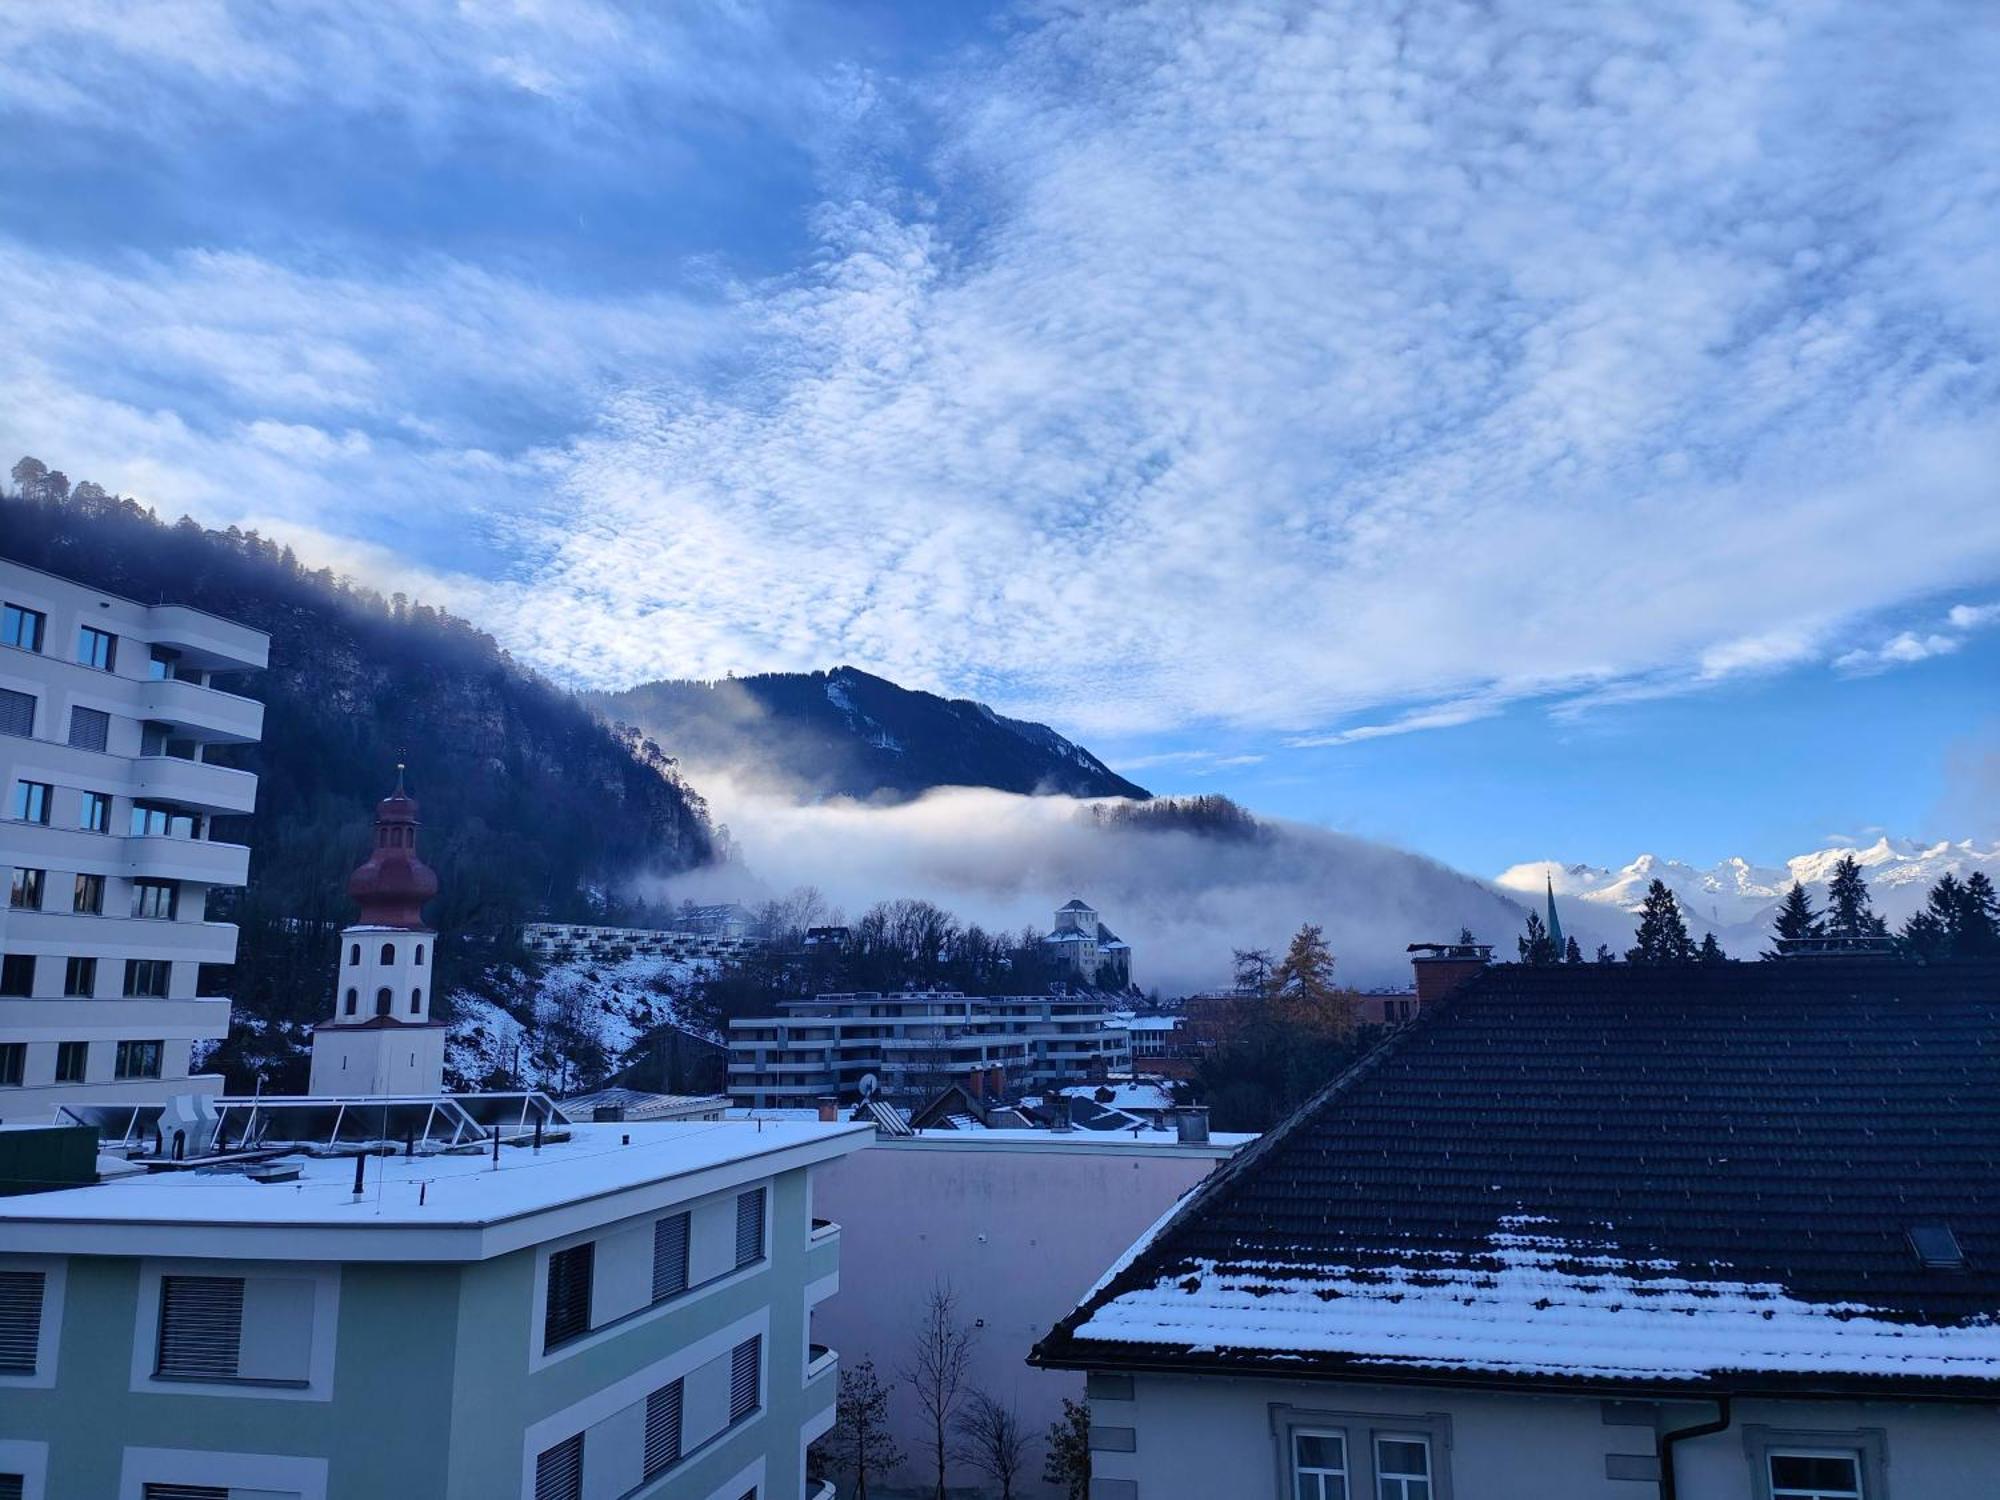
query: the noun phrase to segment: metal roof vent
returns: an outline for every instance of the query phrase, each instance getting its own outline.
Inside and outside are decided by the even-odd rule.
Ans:
[[[1963,1270],[1966,1266],[1965,1255],[1950,1227],[1942,1224],[1912,1226],[1906,1232],[1911,1246],[1921,1265],[1928,1269]]]

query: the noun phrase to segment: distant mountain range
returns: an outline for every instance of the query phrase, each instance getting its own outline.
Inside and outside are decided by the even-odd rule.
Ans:
[[[1930,887],[1946,872],[1962,878],[1979,869],[2000,879],[2000,843],[1984,846],[1971,840],[1927,844],[1885,837],[1866,847],[1835,846],[1792,857],[1779,865],[1762,866],[1734,856],[1706,869],[1646,853],[1619,869],[1545,861],[1517,864],[1496,877],[1495,885],[1526,898],[1542,894],[1549,878],[1559,899],[1585,904],[1591,916],[1637,910],[1652,879],[1662,880],[1679,900],[1693,931],[1711,930],[1734,957],[1751,957],[1768,938],[1778,905],[1794,880],[1804,884],[1816,907],[1824,907],[1827,883],[1839,858],[1852,854],[1864,871],[1876,911],[1895,928],[1923,904]]]
[[[849,666],[805,674],[765,674],[714,681],[658,681],[613,694],[588,694],[588,701],[610,720],[634,726],[680,760],[695,777],[719,769],[803,795],[901,800],[941,786],[967,786],[1028,794],[1057,793],[1080,797],[1148,798],[1147,790],[1115,773],[1096,757],[1046,725],[1004,717],[982,703],[912,690]]]

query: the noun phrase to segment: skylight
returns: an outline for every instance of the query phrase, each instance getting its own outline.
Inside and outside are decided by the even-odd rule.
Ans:
[[[1951,1228],[1942,1224],[1911,1226],[1906,1232],[1913,1250],[1924,1267],[1934,1269],[1963,1269],[1966,1264],[1965,1256]]]

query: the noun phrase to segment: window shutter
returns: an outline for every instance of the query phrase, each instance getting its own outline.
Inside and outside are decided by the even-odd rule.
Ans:
[[[73,707],[71,711],[69,742],[71,747],[103,752],[107,748],[110,715],[102,711],[81,707]]]
[[[542,1451],[538,1457],[536,1468],[535,1500],[581,1500],[582,1488],[584,1434],[578,1433],[551,1448]]]
[[[0,733],[24,737],[32,735],[36,700],[33,695],[0,688]]]
[[[233,1379],[237,1375],[241,1336],[244,1283],[241,1278],[194,1276],[167,1276],[162,1278],[157,1374],[176,1377]]]
[[[684,1384],[678,1379],[648,1395],[644,1455],[644,1478],[649,1481],[678,1462],[682,1455],[682,1415]]]
[[[595,1243],[585,1243],[553,1254],[549,1257],[545,1325],[545,1350],[589,1332]]]
[[[0,1473],[0,1500],[24,1500],[24,1492],[25,1476],[17,1473]]]
[[[762,1187],[737,1195],[736,1264],[739,1268],[758,1260],[762,1254],[764,1213],[766,1192]]]
[[[144,1484],[142,1492],[143,1500],[230,1500],[228,1487],[174,1483],[149,1483]]]
[[[758,1410],[761,1336],[753,1336],[735,1347],[732,1354],[730,1420],[733,1424]]]
[[[657,1302],[685,1291],[688,1285],[688,1251],[690,1219],[686,1212],[657,1219],[655,1226],[652,1283],[652,1299]]]
[[[32,1375],[36,1370],[41,1324],[45,1276],[41,1271],[0,1273],[0,1373]]]

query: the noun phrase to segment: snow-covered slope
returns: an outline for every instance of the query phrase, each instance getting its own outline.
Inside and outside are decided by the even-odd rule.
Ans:
[[[1930,887],[1946,872],[1962,878],[1979,869],[2000,880],[2000,843],[1983,846],[1972,840],[1927,844],[1885,837],[1866,847],[1836,846],[1795,856],[1777,865],[1757,865],[1736,856],[1704,868],[1646,853],[1618,870],[1541,860],[1515,865],[1495,878],[1501,888],[1531,897],[1543,893],[1545,878],[1551,880],[1559,898],[1567,897],[1597,911],[1636,911],[1652,879],[1660,879],[1674,892],[1695,931],[1710,930],[1736,956],[1751,956],[1767,938],[1776,908],[1794,879],[1804,883],[1816,906],[1824,904],[1826,885],[1838,860],[1851,854],[1864,870],[1876,910],[1895,927],[1921,906]]]

